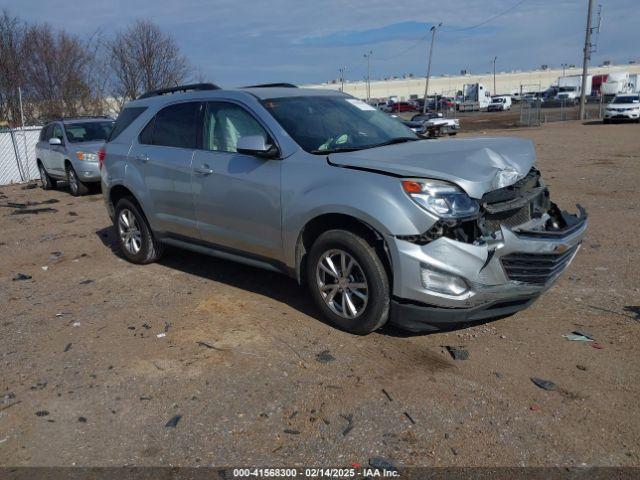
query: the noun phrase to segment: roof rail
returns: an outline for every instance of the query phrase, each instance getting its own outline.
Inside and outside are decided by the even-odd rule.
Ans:
[[[216,90],[221,88],[216,85],[211,83],[198,83],[196,84],[180,85],[173,87],[164,88],[150,91],[146,92],[138,97],[137,99],[142,99],[177,92],[197,91]]]
[[[242,88],[295,88],[299,88],[295,85],[290,83],[270,83],[266,84],[260,84],[241,87]]]

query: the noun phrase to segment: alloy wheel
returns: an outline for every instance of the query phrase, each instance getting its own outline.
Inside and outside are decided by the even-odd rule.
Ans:
[[[324,303],[336,314],[347,319],[352,319],[358,317],[365,311],[368,301],[368,283],[362,268],[355,258],[345,251],[338,249],[333,249],[326,252],[319,258],[316,268],[316,277],[317,285]]]
[[[43,186],[46,189],[49,185],[49,181],[46,173],[43,166],[39,165],[38,169],[39,169],[40,178]]]
[[[130,254],[135,255],[141,251],[142,243],[141,232],[136,217],[130,210],[125,208],[120,213],[118,219],[118,228],[121,241],[123,246]]]
[[[75,195],[78,191],[79,186],[78,185],[78,180],[74,171],[71,167],[68,171],[69,187]]]

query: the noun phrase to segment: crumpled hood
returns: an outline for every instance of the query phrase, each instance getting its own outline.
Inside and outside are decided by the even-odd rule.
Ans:
[[[351,152],[333,153],[328,156],[329,163],[336,166],[359,168],[387,173],[397,176],[438,179],[454,183],[464,190],[470,197],[479,199],[486,193],[512,184],[526,175],[535,162],[535,149],[531,140],[503,137],[477,138],[442,140],[422,140]]]

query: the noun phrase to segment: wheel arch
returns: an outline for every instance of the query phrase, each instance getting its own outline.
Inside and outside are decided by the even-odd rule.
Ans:
[[[391,254],[384,237],[378,230],[366,222],[352,215],[341,213],[323,213],[309,220],[300,231],[296,244],[295,259],[295,277],[299,284],[304,283],[306,276],[306,257],[316,239],[323,233],[330,230],[345,230],[362,237],[373,247],[384,265],[391,286],[393,281]]]

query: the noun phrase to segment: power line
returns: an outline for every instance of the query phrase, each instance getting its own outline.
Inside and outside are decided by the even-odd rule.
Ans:
[[[450,30],[446,30],[442,33],[450,33],[471,30],[486,24],[500,17],[505,15],[513,10],[527,1],[528,0],[521,0],[516,3],[507,9],[491,17],[484,21],[469,27],[465,27],[457,29]]]

